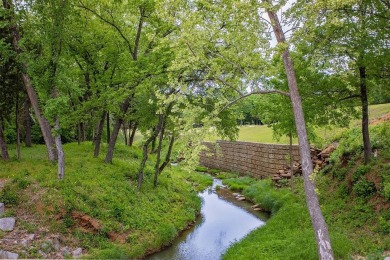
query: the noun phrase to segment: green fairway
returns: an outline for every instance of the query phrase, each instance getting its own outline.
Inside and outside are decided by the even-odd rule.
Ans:
[[[240,127],[239,135],[237,141],[259,142],[262,143],[289,144],[289,138],[286,136],[281,137],[279,140],[275,139],[273,135],[273,130],[269,127],[265,125],[248,125]],[[370,120],[377,118],[390,113],[390,103],[385,104],[373,105],[369,106],[369,112]],[[325,143],[331,139],[335,134],[339,133],[344,129],[335,127],[331,127],[327,128],[320,128],[316,129],[316,134],[321,138],[325,140]],[[351,126],[357,126],[361,123],[359,119],[355,119],[351,121]],[[215,141],[221,139],[220,137],[216,136],[210,136],[206,141]],[[294,138],[292,143],[297,144],[297,140],[298,139]]]

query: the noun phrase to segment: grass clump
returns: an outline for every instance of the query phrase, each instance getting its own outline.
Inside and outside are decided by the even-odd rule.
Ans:
[[[223,184],[228,186],[230,190],[242,192],[243,190],[247,188],[252,184],[256,182],[256,180],[250,177],[246,176],[244,177],[235,178],[225,179],[223,180]]]

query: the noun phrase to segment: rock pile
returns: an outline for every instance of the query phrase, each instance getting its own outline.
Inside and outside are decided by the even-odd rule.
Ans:
[[[333,143],[327,147],[323,150],[320,150],[315,148],[311,148],[311,158],[313,163],[313,167],[318,170],[322,169],[322,168],[328,164],[329,164],[329,157],[332,152],[337,148],[337,144]],[[281,187],[281,181],[283,180],[290,179],[292,175],[293,172],[294,176],[298,176],[302,175],[302,166],[300,162],[296,162],[293,162],[293,168],[291,172],[291,170],[289,165],[288,165],[282,169],[278,170],[278,172],[277,173],[273,175],[272,179],[275,184],[277,187]]]

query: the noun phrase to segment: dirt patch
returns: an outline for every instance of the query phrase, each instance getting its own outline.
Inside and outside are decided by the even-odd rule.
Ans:
[[[375,125],[388,121],[390,121],[390,113],[388,114],[382,115],[381,117],[374,119],[370,121],[370,125]]]
[[[101,228],[101,226],[97,220],[91,217],[84,213],[75,211],[71,213],[71,217],[75,220],[76,220],[78,225],[82,231],[89,233],[97,233]]]

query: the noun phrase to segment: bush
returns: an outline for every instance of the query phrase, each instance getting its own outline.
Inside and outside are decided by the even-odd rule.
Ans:
[[[367,179],[361,179],[353,186],[353,190],[357,196],[363,198],[367,198],[369,197],[376,191],[375,184],[366,180]]]

